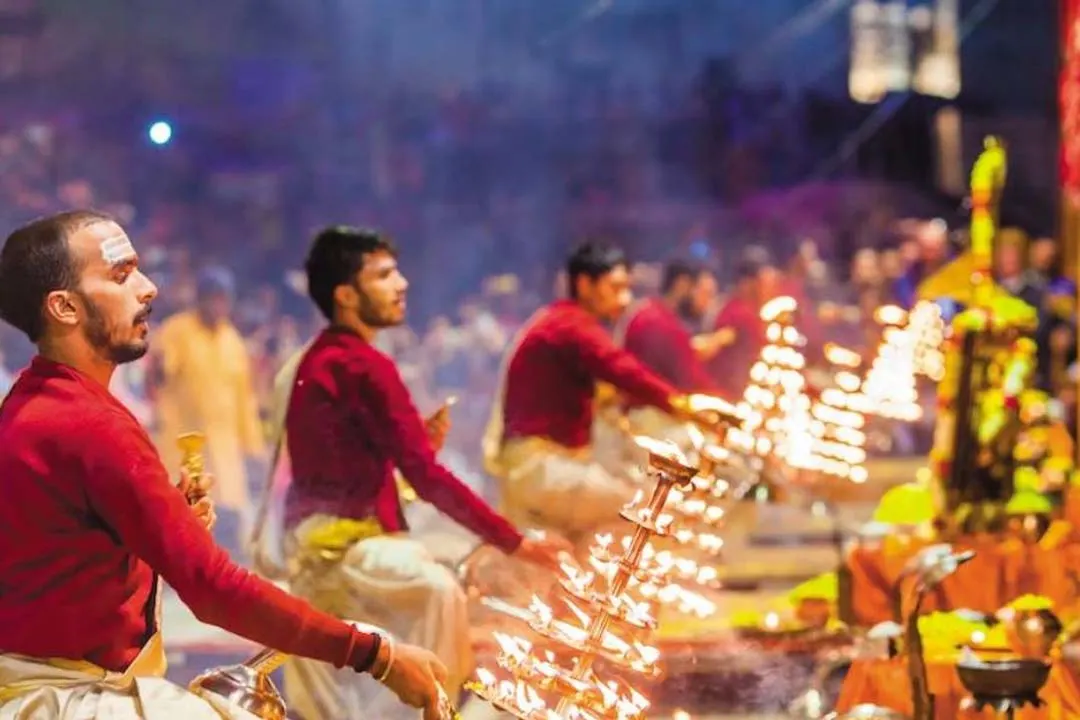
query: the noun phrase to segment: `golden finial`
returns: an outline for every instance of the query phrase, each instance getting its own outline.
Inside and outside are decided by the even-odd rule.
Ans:
[[[972,279],[974,305],[982,307],[988,306],[994,287],[992,278],[994,247],[998,218],[998,205],[1007,174],[1007,157],[1004,145],[998,138],[991,136],[984,140],[984,149],[973,166],[971,177],[971,215],[970,246],[974,264]]]
[[[191,483],[197,483],[202,477],[205,472],[205,460],[204,451],[206,440],[204,433],[194,432],[180,434],[177,439],[177,445],[181,453],[181,469]]]

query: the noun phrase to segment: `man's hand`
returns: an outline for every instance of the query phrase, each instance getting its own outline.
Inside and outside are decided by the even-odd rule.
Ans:
[[[440,451],[443,447],[451,426],[449,410],[453,403],[448,401],[441,406],[436,412],[426,419],[425,424],[429,440],[436,452]]]
[[[179,482],[177,487],[185,496],[189,503],[193,505],[200,500],[209,496],[210,491],[213,486],[213,477],[204,472],[195,478],[191,478],[187,473],[182,471]]]
[[[566,539],[545,536],[537,539],[525,538],[514,553],[513,557],[545,568],[557,572],[561,572],[561,563],[572,559],[573,547]]]
[[[182,473],[178,488],[184,495],[196,516],[210,530],[215,526],[216,518],[213,502],[209,496],[210,490],[214,484],[211,476],[203,474],[193,481],[186,473]]]
[[[208,530],[212,530],[216,522],[216,513],[214,509],[213,501],[208,497],[204,497],[192,505],[192,509],[196,516],[205,526]]]
[[[448,676],[445,666],[432,652],[420,647],[404,644],[395,644],[389,673],[382,683],[397,695],[402,702],[411,707],[423,709],[423,720],[449,720],[448,708],[444,707],[446,694],[441,688]],[[384,640],[372,670],[374,677],[380,677],[386,670],[386,665],[390,660],[390,641]]]
[[[594,394],[594,402],[597,407],[602,408],[617,407],[620,399],[620,395],[619,391],[614,385],[604,382],[597,382]]]
[[[736,427],[740,425],[742,421],[737,412],[736,407],[720,398],[701,394],[692,395],[677,395],[670,398],[671,411],[674,416],[684,421],[693,423],[704,429],[715,429],[723,426]]]
[[[722,349],[733,343],[737,337],[734,328],[723,327],[713,332],[699,335],[692,338],[691,344],[701,362],[710,360]]]

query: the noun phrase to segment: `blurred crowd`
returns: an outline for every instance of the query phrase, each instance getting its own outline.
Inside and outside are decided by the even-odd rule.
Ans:
[[[233,458],[240,489],[226,504],[222,540],[232,548],[247,533],[270,453],[267,433],[251,428],[268,427],[276,372],[319,330],[321,319],[308,301],[299,268],[309,233],[270,221],[265,198],[243,195],[199,205],[198,195],[188,204],[123,202],[122,184],[97,184],[64,154],[64,145],[46,128],[34,127],[0,139],[6,172],[0,174],[0,216],[9,228],[29,217],[68,207],[97,206],[113,212],[132,232],[142,263],[161,290],[155,305],[155,353],[118,371],[113,390],[154,434],[167,462],[178,462],[174,435],[185,430],[180,405],[217,420],[223,426],[208,433]],[[684,320],[695,333],[707,334],[754,319],[763,302],[782,293],[796,297],[804,309],[800,323],[813,348],[836,341],[872,358],[880,337],[873,310],[888,302],[911,307],[919,283],[943,271],[962,245],[942,220],[896,220],[879,203],[851,215],[837,214],[836,225],[807,224],[805,234],[773,222],[732,227],[713,218],[688,224],[663,250],[634,263],[632,273],[636,297],[660,296],[665,263],[674,258],[708,270],[709,282],[695,294],[693,306],[676,299]],[[398,235],[410,287],[410,324],[383,332],[378,342],[395,358],[421,412],[430,412],[451,395],[459,398],[445,452],[448,461],[484,489],[478,454],[501,358],[518,330],[535,309],[566,291],[559,264],[563,251],[531,249],[515,259],[475,236],[476,246],[451,245],[433,261],[415,262],[409,229]],[[1008,230],[997,245],[1000,284],[1042,310],[1040,384],[1054,391],[1075,412],[1075,312],[1061,298],[1075,299],[1075,287],[1061,276],[1055,241]],[[206,353],[202,373],[169,392],[163,391],[155,364],[175,352]],[[7,327],[0,329],[0,394],[6,393],[15,371],[29,360],[29,346]],[[228,301],[213,309],[238,341],[222,344],[221,335],[176,329],[201,327],[196,319],[205,311],[207,277]],[[719,386],[740,393],[735,366],[746,360],[735,352],[713,363]],[[911,437],[896,436],[886,444],[894,451],[918,449]],[[501,272],[486,272],[488,256],[498,253]],[[813,190],[803,204],[821,201],[820,191]],[[388,221],[372,209],[371,225]],[[455,220],[443,218],[449,237]],[[417,198],[421,211],[435,207]]]
[[[846,269],[824,262],[814,241],[804,241],[793,255],[779,260],[759,245],[743,249],[738,255],[753,258],[760,272],[751,278],[733,275],[733,267],[710,267],[716,280],[706,291],[704,312],[689,313],[683,318],[695,333],[709,333],[724,324],[729,308],[749,298],[753,310],[770,297],[782,292],[798,298],[806,309],[801,322],[812,342],[836,341],[872,357],[879,338],[873,310],[885,304],[913,305],[917,283],[942,269],[953,255],[943,223],[932,221],[909,224],[897,245],[879,248],[861,248]],[[434,409],[445,397],[456,396],[460,401],[454,412],[455,428],[450,444],[472,457],[490,407],[493,384],[502,355],[519,327],[539,305],[564,293],[561,275],[552,267],[554,278],[547,292],[531,291],[515,273],[488,277],[474,294],[423,324],[411,324],[385,331],[378,341],[396,360],[422,411]],[[275,373],[316,333],[322,322],[313,312],[295,313],[283,311],[283,295],[299,296],[302,286],[262,284],[244,285],[242,266],[232,268],[239,282],[230,280],[231,305],[227,315],[244,340],[253,392],[262,418],[268,415]],[[1063,288],[1069,300],[1072,287],[1057,270],[1055,241],[1043,238],[1028,243],[1018,233],[1009,232],[999,247],[1000,284],[1044,311],[1043,339],[1047,349],[1039,383],[1072,402],[1071,368],[1075,360],[1075,317],[1059,312]],[[155,270],[162,294],[155,309],[156,323],[197,306],[197,270],[186,253],[175,253]],[[123,367],[116,388],[140,418],[153,428],[155,413],[143,363]],[[27,358],[23,341],[5,328],[0,359],[0,391],[6,391],[13,373]],[[637,298],[660,295],[663,263],[636,263],[632,270]]]
[[[352,149],[360,168],[345,212],[319,196],[329,185],[341,190],[340,176],[318,167],[202,168],[190,153],[102,142],[74,120],[12,122],[0,135],[0,219],[7,228],[34,216],[65,208],[94,206],[114,213],[133,235],[145,267],[161,289],[154,316],[159,320],[194,306],[200,268],[220,265],[233,270],[235,298],[229,317],[245,341],[254,393],[264,416],[275,371],[316,332],[319,320],[307,300],[298,270],[311,230],[336,218],[353,219],[385,229],[397,237],[410,281],[410,325],[385,334],[386,349],[396,357],[423,410],[434,408],[447,394],[459,396],[453,444],[472,455],[487,414],[495,369],[511,337],[533,310],[559,292],[560,262],[576,239],[601,236],[623,244],[638,261],[633,270],[639,296],[658,293],[663,260],[678,257],[709,267],[718,282],[707,313],[687,321],[708,332],[728,301],[748,293],[759,300],[780,287],[814,309],[805,332],[871,352],[876,339],[872,310],[888,301],[911,306],[918,283],[944,266],[955,253],[956,240],[943,221],[900,221],[899,214],[919,202],[870,182],[801,186],[783,192],[766,189],[779,179],[767,168],[784,166],[781,149],[765,142],[713,148],[717,162],[756,187],[729,185],[719,191],[726,201],[707,201],[684,182],[688,171],[675,158],[694,153],[683,147],[641,157],[642,138],[685,136],[698,110],[691,100],[648,109],[631,95],[606,96],[545,117],[543,128],[508,97],[451,93],[437,99],[394,95],[357,120],[360,131]],[[1050,308],[1063,293],[1055,243],[1009,231],[998,245],[1002,284],[1039,308]],[[1052,312],[1043,331],[1046,347],[1057,349],[1043,380],[1067,393],[1075,324]],[[148,425],[156,422],[142,367],[125,368],[118,389]],[[29,347],[7,328],[0,329],[0,391],[29,357]],[[773,290],[748,290],[737,269],[750,247],[771,270]]]

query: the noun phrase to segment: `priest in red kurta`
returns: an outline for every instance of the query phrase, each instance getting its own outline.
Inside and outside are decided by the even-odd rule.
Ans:
[[[714,331],[730,333],[730,342],[719,349],[707,365],[708,370],[719,392],[725,399],[734,402],[741,398],[749,381],[750,369],[757,360],[766,342],[765,325],[759,314],[764,301],[768,299],[767,280],[774,271],[764,263],[752,258],[739,265],[734,293],[721,309],[715,320]]]
[[[394,471],[399,469],[419,496],[483,540],[516,557],[556,570],[563,546],[550,540],[528,539],[435,458],[446,429],[446,412],[438,413],[425,425],[393,360],[373,345],[378,331],[404,322],[408,283],[398,268],[393,241],[376,231],[334,226],[316,236],[306,263],[309,295],[330,324],[305,352],[297,367],[285,420],[285,439],[293,476],[286,502],[287,546],[297,560],[310,553],[336,552],[340,559],[307,570],[292,580],[292,589],[326,611],[386,627],[407,641],[432,649],[447,665],[452,686],[463,682],[472,669],[466,597],[451,571],[437,562],[424,545],[408,536]],[[341,682],[309,662],[296,662],[285,669],[289,703],[306,717],[377,717],[390,720],[399,716],[383,691],[352,679]]]
[[[701,361],[708,353],[706,343],[694,343],[694,334],[688,326],[689,322],[699,324],[717,295],[717,279],[708,269],[679,262],[672,262],[665,267],[660,296],[643,300],[634,304],[616,326],[615,338],[624,348],[658,376],[682,392],[710,392],[713,382]]]
[[[144,429],[107,389],[116,365],[140,358],[148,349],[149,315],[156,288],[139,269],[136,252],[124,231],[105,214],[77,210],[37,221],[9,235],[0,254],[0,316],[36,343],[39,354],[20,377],[0,408],[0,593],[0,715],[6,718],[121,719],[144,717],[251,718],[248,713],[219,701],[204,701],[164,682],[165,658],[159,636],[160,579],[168,582],[199,619],[282,651],[312,658],[360,673],[376,673],[411,706],[424,707],[427,720],[438,718],[438,682],[446,670],[430,652],[380,638],[318,611],[235,565],[214,543],[204,521],[170,479]]]
[[[714,383],[703,363],[721,347],[724,337],[715,333],[694,336],[688,323],[700,324],[717,295],[717,283],[714,274],[704,267],[676,261],[665,266],[661,284],[661,295],[635,302],[615,326],[615,341],[657,375],[683,393],[714,393]],[[691,443],[686,423],[657,408],[631,399],[621,405],[608,406],[598,417],[594,432],[594,443],[599,454],[603,447],[618,448],[618,425],[625,418],[633,432],[672,441],[684,448]]]
[[[594,415],[594,398],[599,380],[610,384],[632,401],[673,413],[686,405],[675,387],[646,368],[634,356],[617,346],[603,323],[616,321],[630,304],[630,280],[625,256],[619,249],[589,243],[573,253],[566,267],[571,297],[542,308],[526,324],[507,354],[491,420],[484,437],[485,468],[502,481],[503,503],[508,516],[519,522],[553,528],[573,539],[586,539],[599,527],[618,520],[619,509],[633,495],[634,487],[593,461],[590,444]]]

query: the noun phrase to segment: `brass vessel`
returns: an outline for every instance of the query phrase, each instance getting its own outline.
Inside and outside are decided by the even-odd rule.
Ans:
[[[823,598],[804,598],[798,602],[795,608],[795,615],[798,620],[808,627],[819,629],[826,627],[833,616],[833,603]]]
[[[1006,635],[1011,649],[1017,656],[1027,659],[1045,659],[1063,630],[1063,624],[1054,613],[1046,609],[1039,610],[1011,610],[1005,622]]]
[[[1051,664],[1041,659],[1021,659],[989,660],[965,659],[955,665],[962,684],[972,695],[974,708],[980,711],[987,707],[1008,718],[1014,718],[1016,711],[1026,706],[1039,707],[1042,703],[1039,697],[1039,692],[1048,680]]]
[[[244,663],[218,668],[199,675],[188,685],[191,691],[199,696],[215,695],[263,720],[285,720],[287,711],[285,703],[269,675],[277,669],[288,659],[287,655],[267,648]]]
[[[206,438],[203,433],[195,432],[181,434],[177,438],[177,446],[181,453],[181,470],[193,486],[198,486],[199,482],[205,474],[206,470],[205,463],[205,454]]]
[[[1028,544],[1033,545],[1039,542],[1049,529],[1053,519],[1049,513],[1032,512],[1008,516],[1008,525],[1009,533],[1014,537]]]

